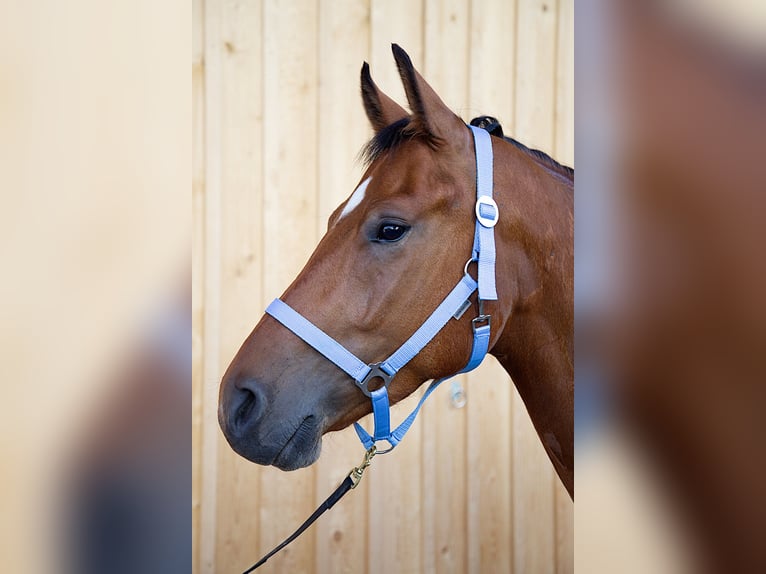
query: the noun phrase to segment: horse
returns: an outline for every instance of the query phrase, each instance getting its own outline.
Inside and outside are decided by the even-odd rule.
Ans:
[[[355,190],[329,217],[326,234],[280,300],[353,354],[367,361],[381,361],[420,327],[460,278],[472,272],[472,247],[475,236],[477,168],[471,128],[448,108],[415,68],[406,52],[394,43],[393,54],[411,111],[407,112],[377,87],[365,62],[361,71],[361,100],[375,134],[363,150],[365,171]],[[499,124],[490,128],[493,162],[494,198],[499,216],[493,224],[496,249],[496,300],[481,300],[474,292],[466,302],[474,310],[453,318],[386,384],[392,405],[411,394],[425,382],[461,372],[472,353],[472,317],[491,317],[487,348],[510,375],[557,474],[572,498],[574,477],[573,260],[573,170],[503,134]],[[319,458],[323,434],[343,429],[371,412],[370,390],[353,384],[346,373],[267,312],[244,342],[221,379],[218,421],[229,444],[238,454],[256,463],[291,470],[311,465]]]

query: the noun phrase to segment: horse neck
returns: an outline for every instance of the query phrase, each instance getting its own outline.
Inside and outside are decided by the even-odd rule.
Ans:
[[[498,142],[495,146],[495,193],[502,212],[496,229],[497,255],[498,307],[495,311],[502,330],[491,351],[511,376],[542,442],[561,479],[572,495],[573,488],[573,194],[571,182],[512,145]]]

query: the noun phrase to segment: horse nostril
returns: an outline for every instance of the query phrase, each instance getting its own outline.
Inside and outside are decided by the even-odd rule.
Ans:
[[[241,430],[256,423],[265,409],[265,396],[262,388],[255,380],[247,380],[235,386],[237,399],[233,404],[233,408],[230,416],[233,429]]]
[[[242,389],[241,392],[244,396],[244,398],[237,409],[234,418],[234,426],[237,428],[241,427],[248,419],[256,403],[256,398],[254,393],[248,389]]]

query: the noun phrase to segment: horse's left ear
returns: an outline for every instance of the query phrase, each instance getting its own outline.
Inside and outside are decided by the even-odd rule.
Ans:
[[[361,72],[361,92],[365,111],[374,130],[377,132],[400,119],[408,117],[407,112],[384,93],[378,89],[371,77],[368,63],[364,62]]]
[[[392,44],[392,50],[412,113],[411,119],[415,128],[421,130],[431,136],[443,141],[455,141],[454,135],[456,131],[465,132],[465,124],[458,116],[447,107],[441,99],[414,67],[408,54],[397,44]]]

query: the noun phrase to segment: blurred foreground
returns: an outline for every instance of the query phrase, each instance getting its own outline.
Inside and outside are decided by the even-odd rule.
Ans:
[[[188,58],[191,9],[179,2],[44,2],[0,2],[0,259],[4,273],[0,285],[0,367],[2,374],[0,409],[0,572],[189,572],[191,469],[189,429],[191,419],[189,282],[191,138]]]
[[[766,460],[764,456],[766,388],[766,170],[766,33],[764,4],[661,2],[578,2],[576,33],[577,113],[576,259],[577,281],[577,444],[576,570],[582,572],[766,572]]]

